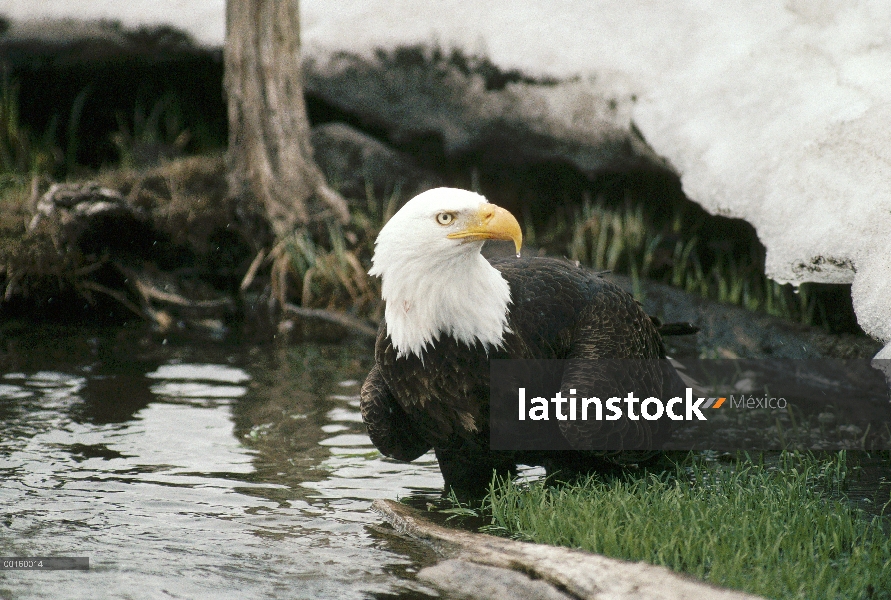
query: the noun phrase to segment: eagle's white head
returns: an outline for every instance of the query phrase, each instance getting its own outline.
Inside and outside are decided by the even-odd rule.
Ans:
[[[423,193],[408,201],[384,226],[377,238],[370,274],[382,277],[382,296],[386,303],[385,313],[388,333],[399,357],[416,354],[421,359],[424,348],[446,334],[470,346],[478,342],[487,348],[500,346],[506,333],[510,288],[502,276],[480,253],[486,239],[512,240],[519,254],[523,236],[518,222],[508,211],[487,202],[483,196],[469,191],[449,188],[437,188]]]

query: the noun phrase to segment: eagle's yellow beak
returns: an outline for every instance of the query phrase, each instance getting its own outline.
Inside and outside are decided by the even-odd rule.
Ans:
[[[466,229],[447,234],[447,238],[456,239],[485,240],[489,239],[513,241],[518,256],[522,246],[522,232],[519,224],[513,215],[508,211],[493,204],[486,203],[481,206],[476,214],[470,217]]]

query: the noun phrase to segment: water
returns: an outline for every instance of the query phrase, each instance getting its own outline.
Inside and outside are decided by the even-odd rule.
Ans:
[[[371,348],[359,342],[345,345],[226,344],[192,340],[180,344],[142,330],[20,329],[14,333],[0,333],[0,556],[87,556],[91,571],[0,571],[0,598],[428,598],[436,592],[414,579],[414,573],[434,559],[428,550],[389,533],[369,507],[375,498],[407,498],[422,506],[439,498],[442,482],[432,453],[408,465],[383,459],[366,436],[358,408],[358,388],[371,364]],[[849,457],[851,502],[872,514],[884,514],[889,491],[887,461],[853,463]],[[536,478],[541,470],[523,471]]]
[[[362,426],[357,394],[372,357],[367,346],[176,344],[133,329],[101,333],[79,329],[49,329],[4,336],[0,351],[0,556],[88,556],[91,571],[0,571],[0,598],[312,598],[427,597],[435,592],[413,579],[413,573],[431,560],[425,550],[379,529],[380,517],[368,510],[372,499],[406,497],[422,502],[438,497],[443,483],[431,454],[409,465],[384,460],[373,448]]]

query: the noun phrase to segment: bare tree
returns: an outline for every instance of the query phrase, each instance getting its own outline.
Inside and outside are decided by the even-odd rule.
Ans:
[[[303,95],[300,48],[298,0],[226,0],[225,87],[228,99],[230,187],[235,194],[248,194],[261,201],[277,237],[286,236],[297,225],[320,219],[333,218],[346,223],[349,219],[348,207],[342,197],[328,187],[312,156],[309,127]]]

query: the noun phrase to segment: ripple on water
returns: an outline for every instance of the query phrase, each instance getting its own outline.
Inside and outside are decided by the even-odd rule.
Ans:
[[[431,591],[412,578],[422,555],[394,538],[368,529],[380,520],[367,510],[371,499],[438,493],[442,483],[432,453],[409,465],[390,462],[373,449],[356,410],[359,397],[344,392],[358,386],[362,373],[354,357],[368,350],[300,348],[263,352],[244,348],[151,346],[122,347],[118,337],[94,341],[100,361],[92,354],[63,356],[64,369],[40,363],[44,348],[38,343],[24,344],[33,355],[1,359],[37,367],[7,370],[0,387],[0,555],[47,555],[90,556],[90,572],[5,572],[0,578],[0,594],[23,598],[55,598],[62,589],[69,598],[117,597],[312,598],[355,598],[398,593],[421,595]]]

